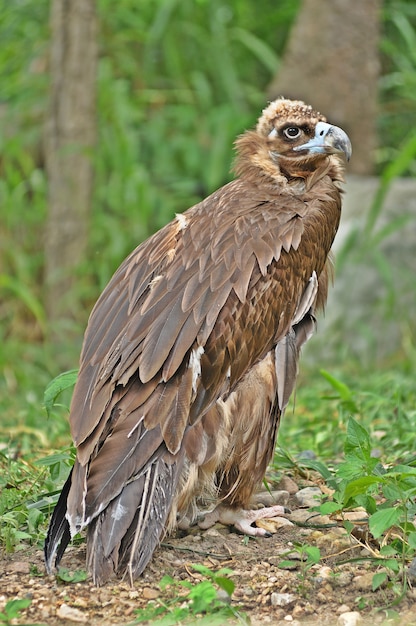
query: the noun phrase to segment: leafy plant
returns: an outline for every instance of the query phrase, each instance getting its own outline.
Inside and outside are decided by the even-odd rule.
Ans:
[[[49,418],[53,408],[56,404],[57,399],[64,391],[73,387],[76,381],[78,370],[73,368],[72,370],[62,373],[55,377],[47,386],[44,393],[44,406]]]
[[[321,554],[318,547],[302,543],[295,542],[292,549],[286,553],[287,558],[280,561],[279,566],[284,569],[295,567],[299,567],[299,572],[298,576],[300,581],[299,593],[305,594],[306,590],[307,575],[311,567],[319,563],[321,558]],[[298,556],[297,560],[293,560],[293,554]]]
[[[407,585],[406,566],[415,556],[416,540],[416,528],[413,522],[416,512],[416,467],[401,464],[385,468],[371,453],[372,449],[369,434],[358,422],[351,417],[348,423],[345,444],[345,460],[337,466],[332,484],[336,489],[332,500],[319,506],[318,510],[323,514],[331,514],[337,511],[343,511],[350,508],[363,507],[369,516],[368,521],[369,530],[373,538],[380,542],[380,548],[374,552],[373,560],[376,564],[388,569],[397,581],[400,572],[403,582],[401,593],[405,591]],[[388,571],[376,572],[373,578],[373,591],[381,586],[388,578]],[[349,532],[353,532],[355,525],[347,520],[343,523]]]
[[[56,575],[57,579],[65,583],[78,583],[87,580],[87,572],[83,570],[75,570],[73,571],[63,567],[59,567],[58,571]]]
[[[29,607],[31,603],[31,599],[27,598],[22,598],[20,599],[13,599],[8,601],[5,606],[3,611],[0,614],[0,623],[6,626],[11,626],[15,619],[21,618],[21,612],[25,609]],[[41,624],[22,624],[22,626],[46,626]]]
[[[229,576],[233,572],[227,568],[223,568],[216,572],[201,564],[193,564],[192,568],[207,579],[194,584],[187,581],[177,581],[169,576],[164,576],[160,583],[161,590],[165,590],[170,587],[174,593],[174,597],[167,601],[158,601],[153,604],[149,603],[146,609],[137,610],[134,623],[139,623],[151,620],[155,626],[169,626],[174,624],[194,622],[196,618],[199,624],[223,624],[226,620],[231,619],[241,624],[249,624],[247,616],[236,609],[230,603],[235,586]],[[219,596],[218,589],[222,590],[226,598]]]
[[[30,462],[22,458],[13,459],[13,450],[0,452],[0,466],[1,470],[0,487],[0,543],[8,553],[23,547],[25,542],[34,543],[42,542],[44,535],[46,521],[52,506],[57,500],[60,489],[55,488],[57,484],[61,484],[66,478],[74,459],[74,452],[72,448]]]

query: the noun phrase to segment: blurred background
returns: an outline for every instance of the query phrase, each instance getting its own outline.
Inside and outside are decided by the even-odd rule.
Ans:
[[[396,386],[414,387],[416,287],[416,5],[413,0],[331,0],[120,0],[114,3],[107,0],[16,0],[0,6],[0,146],[0,404],[3,439],[36,435],[44,446],[68,436],[65,419],[50,422],[44,433],[43,391],[50,380],[64,370],[77,367],[83,333],[94,302],[123,258],[138,244],[177,214],[206,196],[232,178],[233,142],[237,135],[252,126],[268,101],[280,95],[304,99],[349,133],[353,144],[342,227],[337,240],[336,283],[317,337],[308,345],[302,377],[310,381],[321,367],[340,373],[353,385],[370,371],[389,373],[376,384],[391,388],[391,374],[402,376]]]

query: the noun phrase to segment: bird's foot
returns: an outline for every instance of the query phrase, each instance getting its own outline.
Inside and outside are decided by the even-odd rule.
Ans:
[[[290,513],[288,508],[278,505],[257,509],[259,510],[247,510],[239,508],[233,508],[222,505],[218,505],[214,510],[206,514],[204,518],[199,523],[200,528],[206,529],[219,522],[225,525],[232,525],[238,530],[246,535],[264,537],[269,537],[272,533],[263,528],[257,527],[252,525],[258,520],[266,518],[272,518]]]

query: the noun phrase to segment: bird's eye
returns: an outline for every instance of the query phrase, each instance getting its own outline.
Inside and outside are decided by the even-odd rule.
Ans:
[[[298,127],[294,126],[289,126],[283,130],[283,133],[285,137],[291,140],[296,139],[300,136],[301,132],[301,131]]]

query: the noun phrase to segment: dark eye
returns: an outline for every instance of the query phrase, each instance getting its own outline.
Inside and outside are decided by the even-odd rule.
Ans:
[[[283,133],[285,137],[292,140],[297,138],[300,136],[301,132],[300,128],[299,128],[295,126],[289,126],[283,130]]]

